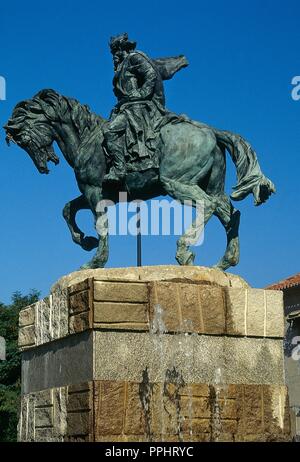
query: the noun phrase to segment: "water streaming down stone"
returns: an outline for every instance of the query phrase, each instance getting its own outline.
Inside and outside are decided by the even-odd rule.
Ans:
[[[220,404],[220,395],[222,388],[222,370],[220,367],[216,369],[215,374],[213,385],[210,389],[211,406],[212,424],[212,441],[218,441],[220,435],[222,431],[221,415]]]
[[[287,393],[283,375],[282,337],[283,329],[282,300],[277,294],[238,286],[216,272],[196,269],[197,275],[189,274],[190,268],[168,271],[161,276],[157,269],[142,268],[146,278],[154,274],[156,281],[140,278],[137,284],[136,269],[116,270],[121,281],[111,281],[111,270],[85,274],[83,281],[69,282],[65,293],[52,293],[50,297],[21,311],[19,344],[22,349],[22,424],[19,431],[19,440],[24,441],[62,440],[67,441],[190,441],[286,441],[290,436]],[[65,412],[56,397],[60,395],[65,396],[67,406]],[[45,429],[45,414],[49,426]]]
[[[182,351],[183,355],[186,359],[188,382],[186,387],[188,399],[188,403],[187,410],[188,416],[182,416],[183,421],[188,420],[188,432],[191,440],[193,433],[193,428],[192,424],[193,418],[193,400],[192,389],[190,381],[192,377],[193,373],[194,353],[194,345],[193,338],[198,336],[194,331],[193,321],[190,319],[183,319],[181,328],[181,332],[178,336],[179,341],[178,342],[179,346]]]
[[[167,332],[167,330],[164,321],[164,311],[160,304],[156,304],[154,307],[154,313],[152,322],[150,328],[150,333],[153,334],[161,335]]]
[[[152,338],[155,352],[158,352],[159,360],[165,371],[165,375],[162,379],[163,385],[161,389],[160,396],[161,432],[163,440],[166,429],[166,420],[169,416],[170,420],[173,413],[176,417],[176,422],[172,422],[172,425],[181,442],[183,439],[183,425],[186,418],[188,419],[189,436],[192,436],[192,424],[193,414],[192,393],[191,386],[186,384],[184,380],[178,364],[178,357],[185,357],[186,371],[188,377],[192,377],[194,350],[193,337],[197,334],[193,333],[193,322],[189,319],[184,319],[180,327],[180,331],[176,332],[173,338],[175,342],[171,357],[167,360],[165,352],[164,341],[167,330],[164,320],[164,310],[162,306],[158,304],[154,306],[154,315],[150,331]],[[185,386],[188,394],[188,417],[182,415],[181,404],[180,392]]]
[[[154,305],[154,310],[152,322],[150,328],[150,334],[152,339],[153,345],[154,355],[158,354],[158,356],[161,367],[158,368],[160,371],[164,369],[165,359],[164,339],[164,335],[167,331],[164,321],[164,310],[160,304]],[[164,389],[161,385],[159,396],[160,403],[161,427],[161,436],[163,442],[165,430],[164,415]],[[156,377],[154,381],[157,382],[161,382],[165,379],[162,377]]]
[[[143,377],[142,381],[139,386],[139,396],[142,406],[144,414],[145,422],[145,426],[146,434],[148,441],[152,441],[151,420],[151,402],[153,395],[153,384],[150,383],[148,369],[147,367],[143,372]]]

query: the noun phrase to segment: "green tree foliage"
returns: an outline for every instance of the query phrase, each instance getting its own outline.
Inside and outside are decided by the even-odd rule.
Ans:
[[[0,336],[4,337],[6,342],[6,361],[0,361],[0,441],[16,441],[17,435],[17,428],[20,400],[21,376],[21,360],[17,345],[18,335],[18,323],[19,311],[24,307],[36,302],[39,298],[40,293],[33,289],[29,294],[24,296],[19,292],[15,292],[12,296],[11,305],[5,305],[0,302]]]

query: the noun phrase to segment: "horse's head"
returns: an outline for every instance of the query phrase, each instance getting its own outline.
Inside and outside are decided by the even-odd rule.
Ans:
[[[52,90],[43,90],[31,99],[21,102],[14,108],[12,116],[4,127],[6,134],[6,139],[7,143],[14,142],[28,153],[40,173],[49,173],[47,162],[51,161],[56,165],[60,162],[53,148],[53,142],[55,139],[55,135],[52,124],[55,118],[55,113],[53,105],[49,104],[49,99],[53,101],[58,94]]]

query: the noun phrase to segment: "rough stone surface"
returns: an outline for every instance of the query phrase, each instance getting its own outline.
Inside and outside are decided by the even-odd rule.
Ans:
[[[132,270],[122,269],[112,270],[119,276],[123,274],[123,280],[96,280],[91,277],[63,289],[59,288],[48,297],[20,312],[20,324],[19,345],[23,350],[90,329],[138,331],[152,331],[158,307],[161,311],[164,332],[175,333],[185,332],[189,333],[254,337],[283,338],[284,322],[281,296],[275,291],[268,291],[243,287],[228,287],[228,283],[237,280],[228,278],[219,283],[220,271],[210,270],[206,273],[199,268],[185,271],[178,266],[175,270],[162,267],[162,281],[150,280],[154,276],[153,269],[143,268],[143,273],[138,272],[139,268]],[[143,282],[136,280],[132,281],[130,277],[143,275],[148,280]],[[112,278],[110,270],[106,270],[102,275]],[[182,278],[182,273],[187,276]]]
[[[142,382],[112,381],[95,381],[81,384],[77,386],[58,388],[23,396],[21,416],[19,427],[19,441],[93,441],[104,442],[167,441],[171,442],[190,441],[290,441],[290,427],[287,390],[285,386],[266,385],[222,384],[185,384],[179,372],[174,369],[166,375],[164,382],[151,383],[145,370]]]
[[[213,383],[219,370],[225,383],[247,383],[284,384],[282,341],[275,339],[232,338],[201,335],[178,335],[117,332],[100,331],[93,334],[87,332],[53,343],[23,353],[22,372],[23,377],[22,390],[24,394],[57,386],[69,385],[91,380],[113,380],[140,381],[146,367],[152,383],[162,381],[167,371],[175,366],[180,372],[187,383],[207,382]]]
[[[65,337],[69,334],[68,319],[69,321],[68,296],[67,290],[58,290],[49,296],[39,301],[27,308],[20,311],[19,322],[19,347],[23,350]]]
[[[266,311],[266,323],[265,332],[264,332],[267,337],[284,337],[285,333],[284,318],[282,315],[283,297],[283,292],[276,290],[266,290],[265,293],[267,310]]]
[[[50,296],[51,318],[51,331],[50,336],[52,341],[65,337],[68,333],[68,319],[69,315],[68,300],[68,291],[63,289],[62,290],[58,290]],[[41,339],[40,344],[46,343]]]
[[[69,317],[69,334],[79,333],[85,331],[89,329],[93,326],[91,318],[91,312],[87,311]]]
[[[94,322],[102,324],[103,323],[111,323],[117,325],[119,324],[119,328],[122,328],[122,323],[134,323],[143,324],[147,329],[148,317],[148,305],[141,303],[127,303],[107,302],[105,303],[95,302],[94,309]]]
[[[91,304],[90,306],[89,292],[88,290],[84,290],[71,295],[70,293],[69,298],[69,314],[71,315],[80,314],[78,313],[89,311]]]
[[[23,327],[31,325],[34,325],[35,321],[35,304],[32,305],[22,310],[21,309],[19,316],[19,327]]]
[[[126,302],[137,303],[143,303],[148,301],[148,289],[146,284],[142,283],[121,282],[117,283],[107,282],[95,281],[94,288],[94,301],[101,301],[120,302],[124,303]]]
[[[237,289],[231,288],[225,289],[226,307],[226,326],[227,334],[232,335],[261,337],[274,338],[284,338],[284,323],[282,293],[276,291],[257,289]]]
[[[28,347],[34,346],[36,345],[36,341],[35,326],[33,325],[29,325],[31,326],[26,326],[19,329],[19,337],[18,344],[20,348],[25,347],[23,348]]]
[[[60,387],[29,394],[22,397],[21,402],[21,410],[18,428],[18,437],[19,441],[32,442],[61,442],[65,439],[67,427],[67,411],[66,407],[67,399],[67,387]]]
[[[73,384],[76,384],[93,379],[93,344],[92,333],[85,332],[78,335],[70,336],[61,340],[40,346],[34,349],[30,349],[22,354],[22,394],[27,394],[32,392],[50,388]]]
[[[94,332],[94,347],[95,361],[94,378],[98,380],[120,380],[137,381],[141,380],[143,371],[147,368],[151,383],[162,381],[167,370],[175,367],[182,374],[184,381],[195,383],[200,382],[213,383],[216,379],[217,370],[221,371],[223,383],[247,383],[284,384],[283,348],[281,340],[265,339],[237,338],[195,335],[162,335],[141,333],[109,332]]]
[[[241,278],[216,270],[198,267],[145,267],[139,268],[82,271],[61,279],[50,296],[22,310],[20,314],[19,343],[22,352],[22,402],[19,427],[19,439],[23,441],[131,441],[287,441],[290,436],[287,392],[285,386],[283,359],[283,306],[281,293],[250,288]]]
[[[83,281],[88,278],[93,278],[98,281],[115,280],[141,281],[166,280],[173,280],[180,279],[184,281],[192,280],[205,282],[209,284],[225,287],[245,288],[250,286],[241,277],[212,268],[196,266],[186,266],[184,267],[168,265],[166,266],[147,266],[141,267],[93,269],[83,270],[71,273],[63,277],[53,285],[51,292],[55,292],[58,289],[63,289]]]

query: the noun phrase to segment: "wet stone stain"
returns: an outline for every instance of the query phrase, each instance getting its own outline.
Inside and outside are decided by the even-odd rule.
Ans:
[[[176,432],[179,438],[179,441],[183,441],[182,429],[182,425],[183,419],[181,413],[181,404],[180,402],[181,398],[180,391],[185,385],[185,383],[181,373],[175,369],[175,365],[172,369],[167,369],[166,371],[163,391],[164,403],[164,409],[171,419],[174,414],[174,409],[175,407],[176,423]],[[171,413],[168,409],[168,407],[171,403]]]
[[[139,396],[143,411],[145,420],[145,432],[148,440],[152,442],[151,419],[151,410],[150,406],[153,393],[153,384],[150,383],[149,377],[148,368],[146,367],[142,374],[142,381],[139,385]]]

